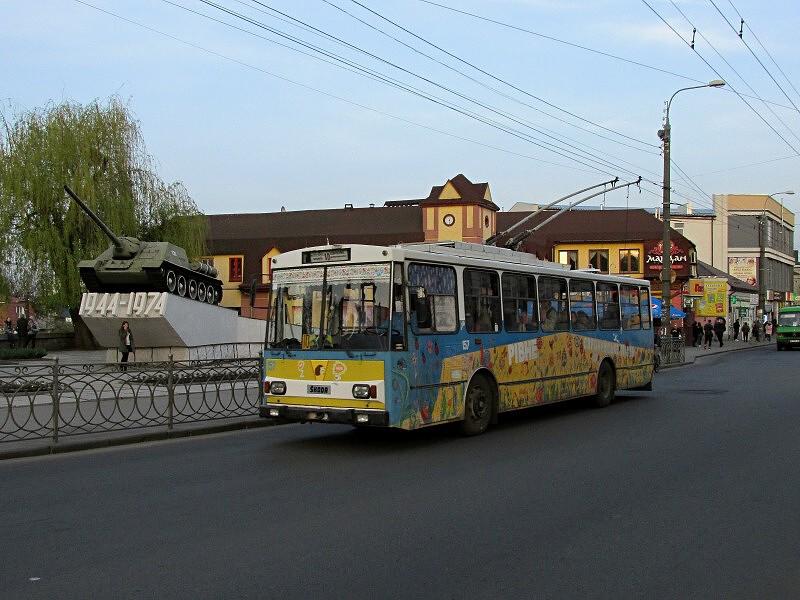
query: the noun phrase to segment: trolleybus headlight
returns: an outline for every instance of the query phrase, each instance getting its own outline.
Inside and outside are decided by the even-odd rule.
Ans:
[[[359,423],[368,423],[369,421],[369,415],[365,414],[357,414],[356,417],[356,422]]]
[[[354,398],[361,399],[370,399],[370,385],[366,384],[355,384],[352,388],[352,393]]]
[[[279,409],[275,408],[271,408],[269,411],[269,416],[272,417],[278,417],[280,416],[280,412]]]
[[[270,387],[270,392],[274,395],[282,395],[286,393],[286,383],[282,381],[272,381]]]

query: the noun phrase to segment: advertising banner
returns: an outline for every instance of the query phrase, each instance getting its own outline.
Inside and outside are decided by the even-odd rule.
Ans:
[[[728,257],[728,273],[734,277],[754,286],[758,286],[757,257]]]
[[[645,255],[644,272],[646,277],[658,277],[663,269],[663,242],[660,240],[655,240],[645,243]],[[671,270],[679,277],[687,277],[690,273],[690,249],[671,239],[670,246],[670,254]]]
[[[702,293],[692,295],[700,296],[695,300],[695,315],[698,317],[727,317],[728,311],[728,283],[726,279],[720,278],[703,278],[690,280],[689,285],[690,292],[702,290]]]

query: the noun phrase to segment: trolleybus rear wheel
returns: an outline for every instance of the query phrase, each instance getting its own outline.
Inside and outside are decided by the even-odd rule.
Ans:
[[[461,427],[462,431],[465,435],[477,435],[482,433],[487,429],[492,417],[494,396],[490,383],[484,376],[476,375],[470,384],[465,399],[465,412]]]
[[[609,361],[605,359],[599,366],[597,378],[597,389],[594,401],[595,406],[600,407],[606,407],[613,401],[615,394],[615,382],[614,371]]]

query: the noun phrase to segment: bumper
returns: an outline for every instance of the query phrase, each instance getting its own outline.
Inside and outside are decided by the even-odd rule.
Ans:
[[[313,422],[370,426],[389,426],[389,415],[386,411],[373,410],[349,409],[322,407],[270,404],[259,407],[259,416],[279,422]],[[273,413],[277,411],[277,416]]]

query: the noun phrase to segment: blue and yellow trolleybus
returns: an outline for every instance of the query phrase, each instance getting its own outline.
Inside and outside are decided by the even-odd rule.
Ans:
[[[590,395],[599,406],[609,405],[618,389],[651,389],[654,355],[648,281],[575,270],[508,249],[459,242],[410,244],[390,247],[357,245],[327,246],[288,252],[272,258],[273,304],[263,367],[264,400],[260,408],[261,416],[285,421],[339,423],[412,429],[448,422],[460,422],[465,434],[481,433],[503,412]]]

